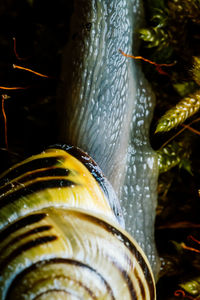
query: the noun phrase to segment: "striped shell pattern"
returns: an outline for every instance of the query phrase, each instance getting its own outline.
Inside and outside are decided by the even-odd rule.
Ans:
[[[124,225],[119,203],[111,186],[93,160],[86,154],[79,149],[74,147],[57,145],[10,168],[0,176],[0,300],[19,300],[28,299],[32,300],[57,299],[117,299],[121,300],[138,299],[155,299],[155,286],[151,268],[145,255],[138,245],[123,228]]]

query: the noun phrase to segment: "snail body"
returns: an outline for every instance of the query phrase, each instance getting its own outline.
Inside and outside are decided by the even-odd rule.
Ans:
[[[101,168],[113,187],[121,203],[124,216],[126,229],[137,241],[146,253],[155,274],[159,271],[159,265],[154,238],[154,226],[157,195],[157,181],[158,171],[157,156],[151,147],[149,140],[149,128],[152,116],[154,103],[154,96],[141,71],[139,63],[122,56],[118,49],[122,49],[126,53],[137,55],[138,44],[137,39],[137,30],[143,18],[142,0],[74,0],[74,8],[71,20],[71,29],[68,43],[63,51],[62,76],[62,83],[59,94],[60,100],[59,106],[60,120],[60,134],[62,142],[76,145],[91,155]]]
[[[34,299],[40,300],[47,299],[125,299],[155,299],[155,285],[150,265],[144,253],[132,237],[122,228],[123,220],[118,202],[114,192],[99,168],[89,156],[76,148],[65,146],[65,147],[49,149],[14,166],[0,176],[0,221],[0,268],[1,272],[0,281],[0,300],[6,300],[13,299],[17,300]]]

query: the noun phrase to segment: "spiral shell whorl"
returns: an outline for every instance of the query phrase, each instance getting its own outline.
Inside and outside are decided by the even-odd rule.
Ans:
[[[7,300],[80,299],[117,299],[124,300],[133,299],[148,300],[155,299],[155,289],[152,271],[145,255],[135,241],[118,225],[120,221],[118,204],[111,201],[116,201],[114,193],[99,169],[86,154],[82,153],[80,159],[84,165],[69,153],[61,149],[50,149],[40,154],[36,155],[13,167],[0,176],[1,185],[0,206],[1,229],[0,234],[0,300]],[[76,155],[78,150],[68,147],[67,149]],[[105,182],[105,188],[100,187]],[[91,173],[87,170],[91,169]]]
[[[1,285],[1,299],[9,300],[42,299],[45,295],[51,297],[53,292],[53,298],[44,298],[45,299],[58,299],[66,294],[71,295],[72,299],[79,299],[80,296],[84,299],[154,299],[154,284],[150,267],[142,251],[134,241],[124,232],[115,225],[110,223],[105,219],[99,219],[96,215],[91,215],[82,210],[47,208],[25,217],[10,225],[0,234],[4,236],[1,245],[1,257],[0,264],[2,272]],[[4,231],[8,231],[5,237]],[[21,222],[25,227],[20,226]]]
[[[19,217],[27,214],[30,210],[35,211],[49,206],[62,207],[77,207],[87,209],[107,216],[114,221],[117,217],[120,223],[123,223],[119,204],[114,192],[98,167],[94,165],[93,174],[77,159],[64,150],[60,149],[48,149],[42,153],[31,157],[21,163],[14,166],[0,176],[0,206],[1,212],[0,225],[0,229]],[[89,164],[89,157],[84,153],[85,159]],[[98,179],[100,184],[105,183],[102,189],[97,182]],[[69,147],[69,151],[73,151],[74,147]],[[99,179],[94,177],[96,172]],[[113,210],[118,215],[114,216]],[[82,160],[84,159],[82,154]]]

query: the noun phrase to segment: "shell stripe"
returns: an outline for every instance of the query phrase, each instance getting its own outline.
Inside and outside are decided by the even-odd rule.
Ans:
[[[32,235],[50,230],[53,227],[49,225],[44,225],[46,226],[40,226],[30,230],[22,234],[21,234],[14,238],[8,243],[0,249],[0,256],[1,258],[1,254],[7,249],[5,248],[10,248],[13,244],[19,242],[20,240],[20,242],[25,238]]]
[[[121,274],[124,279],[124,282],[127,284],[131,298],[133,300],[137,299],[137,293],[135,289],[132,281],[130,277],[124,268],[123,270],[122,267],[115,261],[111,260],[110,256],[109,259],[111,261],[112,261],[113,265],[119,270]],[[130,260],[127,258],[129,261],[129,265],[131,265]]]
[[[140,277],[136,268],[135,267],[134,272],[135,276],[139,284],[141,295],[143,300],[144,298],[145,300],[145,291],[143,283]]]
[[[146,279],[145,284],[147,284],[150,296],[151,296],[151,299],[154,299],[155,296],[154,291],[154,287],[153,276],[150,270],[150,267],[148,267],[147,263],[141,253],[141,250],[136,247],[133,243],[130,243],[130,242],[126,236],[121,232],[116,229],[115,227],[111,227],[109,224],[104,222],[105,225],[109,232],[113,232],[111,233],[116,236],[118,239],[122,240],[124,244],[132,253],[135,256],[136,260],[139,264]],[[142,291],[144,290],[144,285],[141,283],[144,281],[140,280],[140,286],[143,286],[141,289]]]
[[[0,189],[1,193],[4,194],[10,190],[13,189],[17,188],[19,186],[20,188],[22,184],[26,184],[29,181],[37,180],[38,178],[47,177],[54,177],[52,178],[59,177],[65,177],[69,175],[69,170],[62,168],[53,168],[49,169],[45,169],[41,170],[41,169],[27,173],[23,176],[22,176],[11,182],[9,182],[6,184],[1,188]]]
[[[137,284],[140,288],[140,292],[143,296],[143,299],[147,299],[145,297],[145,293],[143,285],[136,268],[135,267],[134,271],[137,275],[136,277],[138,282],[134,281],[134,284],[131,279],[129,275],[123,267],[119,265],[116,261],[113,261],[111,257],[108,257],[108,259],[115,267],[120,273],[127,285],[132,300],[137,299],[137,292],[133,286]],[[42,232],[51,229],[52,226],[48,225],[44,226],[40,226],[21,234],[13,239],[6,245],[1,249],[0,254],[2,253],[5,248],[9,247],[9,245],[13,245],[15,242],[22,241],[23,243],[23,238],[39,232]],[[18,247],[17,249],[12,252],[6,260],[5,264],[10,262],[10,260],[15,258],[16,256],[21,254],[22,251],[18,248],[23,249],[23,251],[28,250],[31,248],[27,247],[27,242],[25,247],[24,245]],[[129,258],[127,256],[127,261],[129,266],[131,266],[131,262]],[[33,246],[37,246],[38,244],[37,243]],[[111,233],[113,232],[109,230],[110,234]],[[1,268],[3,266],[1,265],[0,265]],[[43,239],[43,237],[40,238]],[[86,217],[88,216],[87,214]]]
[[[96,163],[87,153],[83,152],[80,148],[64,144],[64,145],[57,144],[49,148],[55,151],[55,147],[57,149],[61,149],[63,150],[74,157],[78,160],[86,167],[100,187],[108,201],[110,206],[112,209],[118,221],[123,228],[125,227],[124,221],[122,215],[121,207],[115,194],[109,182],[98,165]]]
[[[33,160],[25,161],[22,163],[20,163],[13,167],[8,170],[9,171],[4,172],[0,178],[0,185],[3,185],[8,182],[22,175],[27,172],[30,172],[36,170],[43,168],[49,168],[57,165],[61,163],[62,160],[63,162],[63,157],[61,156],[52,156],[50,157],[36,158]]]
[[[92,290],[90,289],[80,281],[76,280],[74,280],[77,284],[85,289],[88,293],[91,298],[95,300],[99,300],[98,299],[94,294]],[[70,279],[70,277],[68,276],[63,276],[63,275],[61,276],[57,275],[59,276],[54,276],[55,281],[57,279],[63,278],[64,279]],[[59,291],[63,291],[61,290],[51,289],[52,292],[54,290]],[[33,299],[37,299],[38,296],[39,298],[39,294],[36,298]],[[46,291],[45,293],[47,293]]]
[[[115,218],[106,220],[117,206],[111,204],[115,202],[115,198],[106,179],[99,168],[88,155],[73,147],[68,147],[69,154],[59,149],[51,149],[39,155],[34,156],[11,168],[0,177],[1,184],[0,189],[0,206],[2,229],[0,233],[0,268],[2,275],[1,294],[4,300],[11,300],[16,295],[20,300],[20,295],[35,293],[31,299],[45,298],[50,293],[65,297],[64,294],[77,297],[76,289],[80,290],[85,295],[94,300],[99,299],[99,295],[108,295],[109,300],[119,299],[117,295],[124,295],[133,300],[144,300],[155,299],[155,290],[153,276],[148,262],[143,252],[134,240],[115,223]],[[45,288],[35,287],[40,277],[40,273],[44,276]],[[80,277],[76,277],[76,269],[81,271],[83,282]],[[118,286],[122,283],[117,292],[112,286],[116,281]],[[74,293],[70,287],[71,282],[75,283]],[[93,282],[94,277],[94,287],[92,291],[89,283]],[[52,284],[57,279],[60,285]],[[106,197],[106,194],[110,196],[110,203]],[[11,268],[16,268],[16,273],[12,272]],[[28,281],[30,283],[28,291],[26,286]],[[4,279],[6,289],[2,286]],[[90,250],[92,255],[90,260],[89,256]]]
[[[37,214],[32,214],[28,216],[18,220],[11,224],[1,231],[0,232],[0,242],[1,242],[5,239],[10,235],[20,229],[25,227],[26,226],[31,225],[38,222],[42,220],[46,217],[46,214],[44,213],[35,213]]]
[[[126,282],[132,300],[137,299],[137,292],[135,291],[133,283],[129,275],[126,271],[126,270],[110,257],[108,257],[108,259],[115,267],[120,273],[123,278],[124,278],[124,282]],[[48,230],[52,228],[52,226],[48,225],[44,226],[40,226],[30,230],[24,233],[19,235],[16,237],[12,239],[2,248],[0,252],[0,257],[1,255],[1,253],[7,248],[17,242],[22,241],[23,243],[23,238],[34,234],[39,232],[43,232]],[[17,249],[13,251],[14,253],[15,254],[11,253],[7,259],[8,264],[9,263],[9,259],[12,259],[16,257],[15,253],[19,252],[19,255],[22,253],[17,250]],[[128,265],[131,265],[131,262],[129,258],[127,256]],[[97,297],[91,297],[94,299]],[[19,249],[21,246],[18,247],[18,248]]]
[[[109,194],[105,185],[106,181],[107,181],[98,165],[95,162],[88,154],[84,152],[79,148],[73,146],[63,145],[56,145],[56,148],[59,148],[65,151],[74,157],[82,163],[88,170],[92,175],[99,185],[107,197],[109,198]]]
[[[48,179],[50,180],[45,180],[34,182],[25,187],[23,187],[20,189],[4,196],[4,195],[0,197],[0,208],[2,208],[18,200],[19,198],[28,196],[28,195],[45,190],[49,188],[58,188],[74,186],[76,185],[75,183],[69,180],[65,179]]]
[[[60,149],[61,149],[65,151],[74,157],[82,163],[89,171],[97,181],[98,183],[102,183],[101,182],[103,175],[102,171],[92,158],[86,153],[82,151],[82,150],[78,148],[73,146],[68,146],[64,145],[60,147]],[[59,148],[58,146],[57,144],[55,148]]]
[[[103,199],[101,206],[105,212],[105,207],[110,205],[110,212],[107,212],[112,219],[116,218],[120,224],[124,227],[124,222],[119,202],[111,186],[96,163],[86,154],[79,149],[72,147],[65,147],[74,153],[71,154],[77,153],[73,156],[61,147],[61,149],[49,149],[39,155],[36,155],[14,166],[0,176],[0,208],[6,206],[1,200],[9,194],[13,193],[17,193],[17,190],[21,190],[24,183],[25,189],[28,188],[29,181],[41,181],[47,179],[59,178],[61,182],[69,176],[72,181],[77,180],[83,184],[82,188],[92,191],[91,183],[92,183],[91,177],[97,182],[97,186],[94,190],[98,193],[98,198],[94,197],[93,205],[99,206],[98,202],[94,199],[99,199],[100,192]],[[85,179],[81,179],[82,175],[87,169],[88,173]],[[32,193],[27,192],[27,196]],[[58,188],[63,186],[56,185]],[[89,182],[89,188],[86,186]],[[10,202],[10,198],[6,199]],[[30,189],[32,189],[31,185]]]
[[[82,212],[77,211],[73,211],[73,215],[83,218],[92,223],[100,225],[104,229],[111,234],[127,247],[135,258],[137,261],[139,258],[139,266],[138,263],[134,263],[134,268],[131,270],[132,263],[129,257],[125,256],[130,273],[128,274],[126,270],[115,260],[108,256],[106,256],[108,261],[116,267],[116,272],[119,272],[124,280],[123,280],[127,287],[130,295],[130,299],[134,300],[139,299],[154,299],[154,293],[151,293],[151,290],[147,291],[146,280],[149,281],[147,276],[148,272],[148,268],[143,268],[145,271],[146,279],[144,283],[140,275],[142,266],[140,265],[141,259],[137,249],[126,236],[111,225],[95,217]],[[30,241],[18,246],[18,248],[12,251],[4,260],[0,265],[1,269],[5,268],[12,260],[19,256],[23,253],[23,256],[27,256],[24,252],[32,248],[45,243],[50,242],[50,243],[56,239],[56,235],[42,236],[32,241]],[[92,268],[86,264],[80,262],[72,259],[64,259],[54,258],[56,259],[51,259],[35,263],[35,269],[39,267],[39,263],[41,263],[41,267],[49,263],[56,263],[67,262],[68,264],[72,264],[83,267],[83,266],[94,272],[100,276],[104,283],[107,282],[106,289],[109,290],[109,295],[112,295],[111,299],[115,299],[113,292],[111,293],[108,287],[111,287],[106,280],[96,269]],[[23,243],[23,238],[32,234],[48,230],[53,227],[49,225],[41,226],[37,225],[40,226],[19,235],[13,239],[12,238],[9,242],[10,245],[17,241]],[[7,231],[9,227],[18,228],[22,228],[22,225],[19,226],[19,223],[24,224],[24,220],[28,221],[27,217],[24,218],[7,227]],[[25,275],[28,269],[31,271],[34,265],[28,267],[25,271],[20,272]],[[38,217],[38,222],[46,216],[41,216],[34,214]],[[16,280],[19,275],[18,273],[14,279],[12,285]],[[34,215],[30,216],[29,217],[29,223],[31,223],[30,220]],[[135,277],[130,274],[134,271]],[[95,295],[90,298],[95,299]],[[5,299],[13,299],[9,297]],[[150,293],[152,298],[149,298]],[[49,291],[52,289],[50,287]]]
[[[150,267],[146,259],[145,261],[144,258],[141,253],[141,249],[136,247],[133,243],[130,243],[130,240],[120,231],[115,227],[114,227],[110,224],[102,220],[97,219],[96,217],[91,215],[87,215],[87,217],[91,222],[101,224],[102,227],[117,238],[124,243],[124,244],[131,252],[140,266],[144,275],[146,280],[145,283],[147,286],[149,291],[150,297],[150,299],[155,299],[155,294],[153,276],[151,270],[150,272]],[[78,212],[74,212],[74,213],[79,215],[80,218],[84,218],[84,216]]]
[[[19,273],[15,278],[11,284],[7,292],[7,294],[5,298],[5,300],[10,300],[12,299],[10,295],[12,290],[13,289],[17,287],[24,276],[25,277],[29,272],[33,271],[38,268],[43,267],[46,265],[53,264],[68,264],[80,267],[81,268],[85,268],[96,275],[99,278],[106,288],[107,291],[112,300],[115,300],[115,298],[113,294],[112,289],[108,283],[101,274],[91,267],[83,263],[72,259],[58,258],[55,258],[51,259],[40,261],[32,265]]]
[[[10,253],[0,264],[0,270],[4,269],[10,262],[10,261],[14,259],[18,256],[22,254],[22,253],[35,247],[41,245],[57,240],[57,236],[53,235],[48,235],[50,236],[43,236],[35,239],[31,241],[29,241],[21,245]]]
[[[47,296],[48,298],[48,294],[52,294],[52,292],[55,292],[60,294],[61,293],[65,294],[66,297],[70,295],[71,296],[73,296],[73,299],[77,298],[77,300],[80,300],[80,298],[78,297],[73,293],[69,291],[67,291],[63,289],[51,289],[45,292],[41,293],[32,299],[35,300],[39,299],[43,296]]]
[[[98,299],[94,294],[92,290],[90,289],[85,285],[81,282],[77,280],[74,280],[77,284],[85,289],[90,297],[95,300],[99,300]],[[34,298],[32,299],[36,299],[40,296],[44,294],[46,294],[50,291],[50,292],[55,291],[59,291],[57,292],[63,291],[67,292],[64,290],[59,289],[55,290],[57,289],[52,289],[50,290],[49,290],[46,292],[42,293],[38,295]],[[59,276],[54,276],[54,280],[60,279],[61,278],[66,279],[70,279],[70,277],[69,276],[65,276],[61,275],[62,276],[57,275]]]

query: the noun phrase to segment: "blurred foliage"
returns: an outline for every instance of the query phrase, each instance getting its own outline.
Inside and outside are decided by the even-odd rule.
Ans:
[[[175,166],[180,165],[178,166],[183,167],[191,174],[192,174],[190,162],[189,158],[190,156],[190,152],[191,150],[188,144],[189,143],[182,142],[176,143],[178,142],[172,141],[173,142],[169,144],[165,147],[157,151],[158,156],[159,170],[160,173],[166,172],[168,171]]]
[[[199,90],[200,80],[200,0],[146,0],[145,5],[146,23],[144,28],[139,29],[139,37],[143,42],[140,51],[140,55],[159,64],[177,62],[174,66],[166,68],[167,76],[159,74],[151,65],[143,64],[144,72],[151,83],[157,99],[154,117],[151,128],[151,142],[158,155],[160,170],[158,186],[158,201],[156,225],[156,240],[162,263],[160,278],[157,285],[157,300],[194,299],[200,299],[199,287],[200,253],[186,249],[186,245],[195,249],[200,249],[199,244],[187,240],[187,236],[193,235],[200,240],[200,226],[199,217],[200,201],[198,192],[200,179],[200,161],[199,157],[200,149],[200,94]],[[192,291],[193,285],[197,291],[195,295]],[[183,291],[176,294],[176,290]]]
[[[180,284],[180,287],[184,289],[185,291],[194,296],[196,296],[200,295],[200,276],[198,277],[196,277],[186,282]]]
[[[185,82],[180,82],[180,83],[178,82],[173,84],[173,87],[180,96],[180,97],[184,97],[188,95],[189,94],[194,93],[195,89],[197,89],[197,87],[194,81],[189,81]]]
[[[168,2],[168,6],[172,16],[175,18],[179,17],[180,19],[179,18],[180,23],[182,21],[190,20],[195,23],[200,23],[200,1],[198,0],[169,0]]]
[[[150,48],[154,48],[154,50],[158,53],[163,53],[163,54],[166,60],[169,57],[171,57],[173,49],[170,45],[170,39],[169,34],[167,29],[168,19],[168,12],[165,8],[161,9],[157,7],[156,9],[155,7],[151,20],[153,26],[152,26],[148,28],[142,28],[139,30],[140,38],[147,43],[146,47]]]

